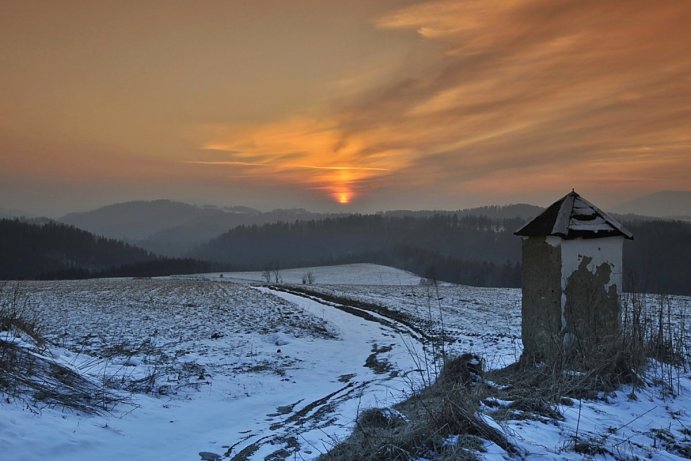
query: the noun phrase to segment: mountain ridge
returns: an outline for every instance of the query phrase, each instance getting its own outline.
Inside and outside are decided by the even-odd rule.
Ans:
[[[672,219],[687,220],[691,221],[691,191],[658,191],[620,204],[616,206],[612,207],[612,211],[621,214],[631,214],[654,217]]]
[[[336,213],[314,212],[299,208],[260,211],[249,207],[241,206],[222,207],[209,205],[196,205],[165,199],[148,201],[135,201],[116,203],[84,212],[69,213],[56,220],[102,236],[123,240],[164,256],[175,257],[183,256],[204,243],[238,226],[264,225],[273,223],[323,219],[346,216],[353,213]],[[515,204],[503,206],[489,206],[452,211],[440,210],[394,210],[375,213],[390,216],[428,217],[435,215],[480,215],[492,218],[514,217],[531,218],[538,214],[543,208],[527,204]]]
[[[283,222],[287,223],[362,215],[358,213],[336,213],[314,212],[299,208],[262,211],[243,206],[229,206],[197,205],[165,199],[148,201],[136,201],[117,203],[89,211],[64,215],[59,221],[105,237],[119,239],[162,256],[177,258],[195,254],[195,250],[206,245],[210,241],[233,229],[243,226],[260,226]],[[523,203],[507,205],[494,205],[456,210],[392,210],[366,214],[372,216],[426,218],[436,216],[482,216],[491,219],[508,219],[519,218],[527,221],[538,215],[545,208]],[[607,210],[627,220],[646,221],[660,219],[660,217],[616,213],[617,210]],[[661,219],[674,219],[674,217],[665,217]]]

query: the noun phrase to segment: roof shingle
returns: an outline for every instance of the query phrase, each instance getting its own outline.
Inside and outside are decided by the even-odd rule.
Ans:
[[[619,222],[572,190],[570,193],[551,205],[541,214],[518,230],[514,234],[520,236],[557,236],[564,239],[587,238],[596,238],[614,236],[622,236],[628,239],[633,239],[633,234],[622,226]]]

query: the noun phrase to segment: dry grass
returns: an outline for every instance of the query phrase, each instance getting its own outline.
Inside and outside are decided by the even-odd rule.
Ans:
[[[547,422],[562,419],[559,406],[574,405],[573,399],[594,399],[625,384],[633,384],[633,390],[648,383],[663,384],[669,395],[675,395],[675,375],[687,370],[690,363],[688,333],[686,329],[685,312],[674,309],[668,297],[658,296],[653,304],[650,296],[629,295],[623,301],[619,333],[587,348],[583,344],[564,352],[555,344],[557,352],[548,362],[530,363],[524,360],[503,369],[486,372],[483,383],[473,379],[480,371],[469,366],[468,355],[448,361],[436,381],[392,409],[370,409],[361,413],[351,436],[319,459],[331,461],[372,460],[410,460],[420,458],[451,460],[475,459],[485,440],[492,441],[510,453],[517,453],[500,432],[487,425],[478,415],[481,405],[497,421],[516,419],[535,419]],[[599,445],[576,439],[573,450],[587,456],[596,456]],[[456,443],[448,443],[452,436]]]
[[[650,304],[651,297],[633,294],[624,299],[619,333],[587,348],[582,345],[567,352],[557,349],[557,353],[548,360],[540,363],[529,363],[524,359],[508,367],[488,373],[487,378],[498,385],[489,392],[489,396],[512,403],[492,413],[495,419],[545,418],[560,419],[558,406],[572,403],[571,399],[596,399],[601,393],[614,390],[625,384],[633,385],[632,399],[637,387],[644,387],[649,381],[661,386],[664,393],[670,396],[678,394],[678,375],[688,369],[689,361],[688,343],[686,339],[685,312],[672,309],[669,297],[659,296],[655,304]]]
[[[10,286],[6,285],[0,288],[0,392],[6,396],[26,400],[36,409],[42,406],[61,407],[87,413],[100,413],[109,410],[115,404],[123,400],[107,392],[103,386],[86,378],[76,371],[53,360],[46,351],[46,341],[42,335],[40,321],[23,300],[20,285]]]
[[[30,309],[22,295],[21,287],[17,284],[14,285],[6,284],[0,287],[0,332],[26,337],[37,345],[42,347],[45,343],[41,330],[38,315]]]
[[[490,440],[511,453],[515,450],[502,435],[479,417],[477,411],[485,392],[485,387],[478,383],[479,363],[473,361],[473,357],[467,354],[448,362],[436,382],[391,409],[369,409],[359,414],[354,432],[349,438],[337,445],[328,453],[321,456],[320,460],[337,461],[354,461],[413,460],[421,457],[443,460],[469,460],[476,459],[475,453],[482,448],[484,440]]]
[[[28,399],[34,408],[38,408],[42,406],[61,407],[86,413],[102,413],[111,410],[115,404],[121,403],[124,399],[115,397],[102,386],[87,379],[77,372],[69,368],[56,363],[48,357],[42,356],[17,345],[0,340],[0,354],[2,354],[2,369],[0,373],[0,390],[8,396],[23,399]]]

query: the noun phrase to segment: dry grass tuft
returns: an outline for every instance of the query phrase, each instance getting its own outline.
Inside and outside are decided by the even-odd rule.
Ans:
[[[646,304],[646,296],[633,294],[624,299],[619,333],[588,347],[580,343],[576,348],[565,351],[555,344],[556,354],[541,363],[532,363],[524,357],[517,364],[487,373],[487,378],[498,385],[488,392],[491,396],[511,403],[493,413],[496,419],[546,418],[560,419],[558,405],[569,404],[570,398],[581,399],[595,399],[626,384],[633,385],[632,394],[635,398],[635,389],[646,385],[652,379],[657,384],[662,384],[666,393],[673,396],[680,391],[675,388],[675,375],[688,368],[689,360],[688,342],[684,339],[686,334],[684,315],[674,311],[667,297],[659,296],[656,305]]]
[[[21,291],[19,285],[12,287],[0,286],[0,392],[6,396],[27,400],[36,408],[43,406],[57,406],[87,413],[100,413],[109,410],[114,404],[123,401],[106,391],[104,387],[86,378],[76,371],[53,360],[46,352],[47,343],[41,332],[39,320],[21,300]]]
[[[56,363],[49,358],[12,343],[0,340],[0,361],[2,367],[0,371],[0,390],[8,396],[30,400],[34,408],[42,406],[61,407],[85,413],[96,414],[109,411],[116,403],[121,403],[123,399],[115,397],[102,386],[87,379],[77,372],[67,367]]]
[[[476,460],[475,453],[483,447],[484,440],[490,440],[511,453],[516,451],[498,431],[487,424],[478,416],[477,411],[484,394],[484,386],[477,383],[474,377],[481,369],[481,362],[469,354],[450,360],[437,381],[392,409],[368,409],[358,417],[353,434],[319,459],[331,461],[354,461],[413,460],[421,457],[445,460]]]
[[[21,290],[19,285],[5,285],[0,287],[0,332],[11,335],[24,337],[38,346],[43,346],[45,341],[41,332],[40,323],[38,317],[23,300]]]

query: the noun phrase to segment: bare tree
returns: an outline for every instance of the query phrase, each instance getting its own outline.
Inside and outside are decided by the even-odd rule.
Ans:
[[[302,279],[302,283],[305,284],[311,285],[314,283],[315,279],[314,274],[310,271],[306,273],[304,273]]]
[[[278,284],[282,283],[282,278],[280,272],[280,265],[277,263],[275,263],[272,272],[274,280],[274,283]]]
[[[262,277],[268,285],[269,282],[270,284],[271,282],[272,272],[270,268],[266,268],[262,273]]]

